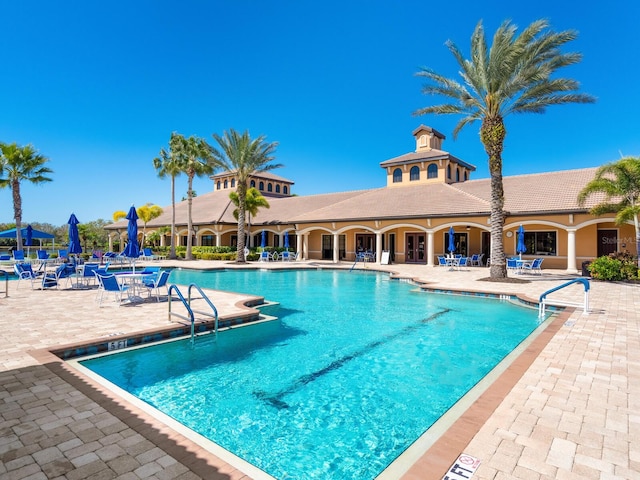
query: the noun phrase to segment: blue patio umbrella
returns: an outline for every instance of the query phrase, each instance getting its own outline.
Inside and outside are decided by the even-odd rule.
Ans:
[[[261,245],[260,245],[263,250],[266,246],[266,233],[263,229],[261,236]]]
[[[128,223],[127,230],[128,238],[127,243],[123,252],[124,256],[134,259],[139,257],[140,251],[138,243],[138,227],[137,223],[138,217],[135,207],[132,205],[129,211],[126,216]],[[134,264],[134,270],[135,268],[135,262]]]
[[[78,254],[82,253],[82,249],[79,236],[78,227],[79,222],[74,213],[72,213],[67,223],[69,224],[69,228],[68,232],[69,236],[69,243],[68,254]]]
[[[25,242],[25,246],[29,247],[32,245],[33,237],[33,229],[31,225],[28,225],[26,231]],[[28,253],[30,249],[28,247]]]
[[[452,253],[456,250],[455,245],[455,235],[453,227],[450,227],[449,232],[448,252]]]
[[[517,252],[520,256],[520,260],[523,252],[524,254],[527,250],[527,248],[524,241],[524,237],[525,231],[522,225],[521,224],[517,231]]]
[[[284,248],[288,250],[290,245],[289,244],[289,235],[288,231],[284,233]]]

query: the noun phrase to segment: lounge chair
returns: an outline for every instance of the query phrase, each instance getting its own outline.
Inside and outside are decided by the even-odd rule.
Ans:
[[[530,263],[526,263],[522,265],[522,271],[528,271],[532,273],[533,274],[537,274],[541,275],[542,274],[541,269],[541,265],[544,259],[540,258],[536,258]]]
[[[12,253],[14,262],[24,262],[25,260],[24,251],[22,250],[14,250]]]
[[[153,291],[155,290],[155,295],[158,302],[160,301],[159,294],[159,289],[163,287],[167,288],[167,297],[168,295],[168,287],[167,282],[170,275],[171,271],[167,270],[164,270],[159,272],[158,276],[156,278],[144,279],[143,282],[143,286],[148,289],[148,298],[150,298]]]
[[[99,286],[96,300],[101,307],[102,305],[103,296],[109,292],[113,293],[116,300],[120,306],[123,301],[123,294],[127,293],[127,299],[131,300],[129,292],[129,286],[120,283],[114,274],[102,275],[95,273],[95,275],[98,280]]]
[[[53,288],[57,288],[65,278],[67,282],[67,287],[72,275],[66,264],[61,264],[56,268],[55,272],[48,272],[43,275],[40,285],[42,289]]]
[[[22,262],[24,263],[14,263],[14,271],[18,278],[18,284],[16,288],[19,288],[21,280],[29,280],[33,289],[34,282],[40,274],[33,271],[31,264]]]

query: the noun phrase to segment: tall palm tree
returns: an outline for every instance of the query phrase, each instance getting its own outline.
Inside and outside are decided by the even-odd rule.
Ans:
[[[584,205],[589,197],[595,194],[604,194],[604,201],[591,208],[589,212],[596,216],[608,213],[616,213],[615,222],[618,226],[633,220],[635,228],[636,242],[636,252],[638,265],[640,269],[640,223],[639,219],[640,211],[640,157],[626,157],[617,161],[604,165],[597,170],[594,179],[587,184],[578,195],[578,201],[580,205]]]
[[[14,213],[14,217],[16,225],[16,231],[17,249],[22,251],[22,239],[21,235],[22,221],[22,198],[20,189],[22,181],[28,181],[34,184],[38,184],[53,181],[47,175],[54,172],[45,165],[50,159],[38,153],[32,145],[28,145],[21,147],[14,143],[10,144],[0,142],[0,188],[10,187],[12,191]]]
[[[175,178],[180,175],[184,171],[175,150],[179,147],[178,133],[173,132],[170,138],[168,150],[161,148],[159,157],[153,158],[153,163],[154,167],[157,171],[160,178],[171,177],[171,183],[172,219],[171,227],[170,248],[169,259],[176,259],[175,238],[176,229],[175,224]]]
[[[187,197],[188,207],[187,245],[185,257],[186,260],[192,260],[192,238],[193,234],[192,215],[192,200],[196,193],[192,190],[193,180],[195,176],[199,177],[212,174],[217,163],[211,156],[211,148],[203,139],[193,136],[186,138],[176,133],[174,154],[179,157],[179,162],[183,171],[187,175],[188,181]]]
[[[282,165],[269,163],[274,160],[274,155],[278,142],[267,143],[264,134],[252,140],[247,130],[241,134],[234,130],[234,128],[224,132],[222,136],[214,133],[213,138],[217,141],[220,150],[212,146],[211,153],[214,159],[222,168],[235,173],[237,182],[236,192],[238,196],[238,229],[237,262],[241,263],[245,262],[244,250],[245,246],[245,221],[247,185],[249,179],[252,175],[282,167]]]
[[[266,198],[261,194],[259,190],[254,187],[250,187],[246,192],[245,205],[246,212],[248,213],[247,228],[247,237],[251,239],[251,218],[256,216],[260,208],[271,208]],[[239,200],[237,192],[233,191],[228,195],[236,207],[239,205]],[[237,208],[233,212],[234,217],[237,221],[239,218],[239,208]]]
[[[146,236],[146,229],[147,223],[155,218],[159,217],[163,213],[163,209],[159,206],[148,203],[142,206],[137,209],[137,213],[139,218],[143,223],[143,230],[142,235],[141,248],[144,247],[145,240]]]
[[[544,113],[549,105],[572,103],[590,103],[596,100],[591,96],[574,92],[580,87],[576,81],[565,78],[550,78],[558,69],[578,63],[582,57],[579,53],[561,53],[560,48],[577,37],[576,31],[552,32],[546,20],[537,20],[524,29],[520,35],[516,35],[517,27],[505,20],[494,35],[492,47],[488,47],[482,22],[478,23],[471,38],[471,60],[465,59],[460,51],[450,40],[446,45],[459,63],[463,84],[445,77],[424,66],[416,75],[425,78],[430,82],[423,87],[422,93],[449,97],[453,102],[419,109],[413,114],[460,114],[465,115],[457,124],[453,133],[455,139],[461,128],[481,119],[480,139],[488,156],[489,170],[491,178],[490,220],[491,226],[491,261],[490,278],[498,280],[507,277],[505,257],[502,237],[505,218],[502,173],[502,154],[506,131],[504,120],[507,115],[513,113]]]

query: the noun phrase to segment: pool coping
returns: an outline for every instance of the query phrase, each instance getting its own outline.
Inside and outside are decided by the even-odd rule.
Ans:
[[[101,384],[70,366],[58,354],[70,349],[117,340],[118,336],[30,351],[30,355],[42,365],[96,402],[127,425],[204,478],[211,479],[249,478],[245,472],[226,462],[185,435],[172,428],[143,409],[136,406]],[[419,480],[441,479],[458,456],[480,429],[548,343],[576,309],[571,307],[564,307],[554,318],[484,391],[422,455],[407,468],[401,467],[402,477],[387,477],[405,480]],[[501,294],[480,290],[430,288],[429,283],[410,277],[398,275],[393,272],[371,268],[367,271],[389,274],[389,279],[412,282],[422,290],[440,293],[500,298]],[[156,328],[138,332],[137,337],[149,336],[160,331],[170,333],[176,326],[170,326],[165,329]],[[535,304],[539,303],[525,295],[512,293],[506,296],[516,297],[524,303]],[[262,297],[245,296],[254,307],[263,301]],[[246,300],[238,302],[254,312]],[[327,266],[309,266],[314,269],[333,269]],[[347,268],[332,268],[339,271]],[[384,471],[378,476],[383,479]],[[132,333],[123,337],[133,337]]]

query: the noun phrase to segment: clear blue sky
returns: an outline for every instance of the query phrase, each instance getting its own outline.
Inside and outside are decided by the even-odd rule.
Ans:
[[[488,177],[486,157],[478,137],[479,123],[465,128],[454,142],[452,131],[459,118],[454,116],[413,117],[412,112],[438,100],[421,94],[422,80],[414,75],[424,65],[450,77],[457,77],[457,63],[443,43],[450,38],[467,54],[471,32],[481,18],[490,36],[505,18],[522,28],[538,18],[548,18],[554,30],[578,29],[579,37],[564,50],[582,52],[583,62],[561,72],[581,82],[581,91],[598,97],[595,104],[551,107],[546,114],[506,117],[508,132],[504,154],[504,175],[598,166],[626,155],[640,155],[640,96],[638,92],[640,37],[637,33],[640,10],[638,1],[483,1],[444,2],[371,0],[367,1],[164,1],[158,0],[94,2],[2,1],[0,40],[0,141],[32,144],[50,160],[54,182],[40,186],[23,184],[23,221],[63,225],[73,211],[82,223],[100,218],[110,220],[113,212],[148,203],[170,206],[170,180],[158,180],[152,161],[173,131],[212,140],[210,134],[232,128],[279,142],[276,159],[286,167],[272,172],[294,181],[293,192],[301,195],[382,187],[386,176],[378,163],[416,148],[411,132],[423,122],[448,136],[442,148],[478,168],[472,178]],[[0,223],[13,222],[11,190],[0,190]],[[200,195],[213,189],[211,179],[196,180],[194,190]],[[177,178],[177,199],[186,194],[186,177]]]

